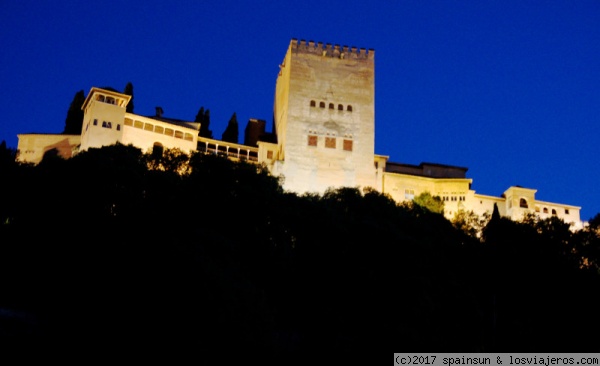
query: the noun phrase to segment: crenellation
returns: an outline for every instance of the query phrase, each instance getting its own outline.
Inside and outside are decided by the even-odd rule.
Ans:
[[[355,46],[351,46],[320,42],[316,42],[312,40],[307,41],[303,39],[298,40],[292,37],[291,48],[294,52],[299,53],[312,54],[324,57],[327,57],[343,59],[355,59],[374,60],[374,49],[359,48]]]
[[[333,57],[340,57],[340,46],[338,45],[334,45],[333,53]]]

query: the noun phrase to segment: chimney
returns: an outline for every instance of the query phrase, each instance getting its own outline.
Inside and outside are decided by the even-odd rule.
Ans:
[[[163,111],[162,107],[158,106],[156,108],[155,106],[156,112],[156,116],[158,117],[162,117],[163,113]]]

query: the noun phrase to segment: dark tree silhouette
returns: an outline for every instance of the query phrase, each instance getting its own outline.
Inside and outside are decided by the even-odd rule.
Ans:
[[[79,90],[75,95],[68,110],[64,129],[63,134],[74,135],[80,135],[83,123],[83,118],[84,114],[81,108],[85,100],[85,95],[83,90]]]
[[[222,141],[230,142],[234,143],[238,143],[239,129],[236,113],[234,112],[230,119],[226,128],[222,135]]]
[[[0,144],[0,167],[3,167],[7,165],[13,164],[15,163],[16,155],[16,150],[12,148],[8,148],[5,140],[1,140],[3,141]]]
[[[201,125],[200,127],[199,136],[213,139],[213,134],[211,130],[209,129],[210,123],[210,113],[209,109],[204,110],[204,107],[201,107],[196,116],[195,121],[195,122],[199,122]]]
[[[600,229],[600,213],[598,213],[588,221],[589,227],[593,229]]]
[[[134,97],[133,84],[130,82],[128,82],[125,87],[123,94],[129,95],[132,97],[127,105],[126,110],[129,114],[134,112]]]
[[[57,346],[67,343],[95,354],[134,355],[130,339],[140,340],[144,345],[187,354],[201,363],[212,353],[222,358],[223,352],[270,357],[274,364],[290,364],[277,357],[293,357],[302,365],[313,355],[331,356],[358,349],[371,353],[396,347],[413,352],[599,352],[597,339],[587,334],[600,326],[598,257],[600,242],[597,232],[589,228],[572,237],[562,222],[550,219],[539,223],[516,222],[495,214],[481,243],[453,227],[443,216],[416,205],[398,205],[389,197],[371,189],[339,188],[321,195],[284,192],[279,182],[265,167],[196,152],[188,156],[174,149],[153,157],[132,146],[116,145],[84,151],[69,159],[48,159],[36,166],[17,164],[4,171],[0,184],[0,309],[0,335]],[[94,241],[68,240],[48,241],[49,236],[67,233],[86,239],[93,232]],[[565,260],[574,255],[582,261]]]

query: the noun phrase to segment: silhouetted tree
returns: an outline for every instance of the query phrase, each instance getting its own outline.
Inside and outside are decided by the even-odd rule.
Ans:
[[[588,224],[590,228],[595,229],[600,229],[600,213],[597,213],[595,216],[588,220]]]
[[[222,135],[222,141],[230,142],[234,143],[238,143],[239,129],[236,113],[234,112],[230,119],[226,128]]]
[[[199,122],[201,125],[200,127],[199,136],[213,139],[213,134],[211,130],[209,129],[210,123],[210,112],[208,109],[204,110],[204,107],[201,107],[196,116],[195,121],[195,122]]]
[[[133,84],[130,82],[128,82],[125,87],[123,94],[129,95],[132,97],[131,98],[126,108],[126,112],[131,113],[135,112],[134,111],[134,95]]]
[[[16,155],[16,149],[12,148],[8,148],[5,140],[1,140],[3,141],[0,144],[0,167],[3,167],[15,163]]]
[[[104,338],[126,346],[132,337],[167,351],[169,339],[179,351],[189,350],[195,357],[230,349],[267,355],[306,356],[324,351],[329,354],[361,348],[368,352],[401,344],[405,349],[444,352],[598,352],[598,340],[585,332],[600,327],[597,262],[599,241],[596,231],[586,230],[569,238],[562,222],[549,221],[538,227],[494,214],[497,230],[488,233],[486,242],[471,240],[442,216],[415,204],[399,206],[388,196],[371,189],[344,188],[302,195],[286,192],[264,166],[197,152],[188,156],[174,149],[151,157],[132,146],[116,145],[84,151],[69,159],[50,159],[36,166],[15,164],[13,169],[4,170],[0,185],[0,308],[11,309],[0,314],[0,333],[38,342],[87,346],[89,352],[111,352]],[[82,246],[80,240],[48,241],[48,236],[61,233],[94,234],[94,240]],[[576,250],[582,268],[560,258],[570,254],[557,250],[553,242]],[[566,245],[564,241],[577,241],[578,245]]]
[[[82,127],[84,114],[81,108],[85,100],[85,95],[83,90],[79,90],[75,95],[68,110],[67,115],[65,122],[65,127],[62,133],[70,135],[77,135],[81,134]]]

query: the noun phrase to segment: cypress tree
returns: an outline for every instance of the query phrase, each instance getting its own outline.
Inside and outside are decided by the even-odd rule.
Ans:
[[[225,130],[222,135],[222,141],[236,143],[238,143],[238,138],[239,132],[238,123],[236,115],[236,113],[234,112],[228,123],[228,124]]]
[[[127,105],[126,110],[129,113],[133,113],[134,109],[134,104],[133,99],[134,101],[133,90],[133,86],[131,82],[128,82],[125,87],[123,94],[129,95],[132,97]]]
[[[63,134],[76,135],[81,134],[82,127],[84,114],[81,108],[85,100],[85,95],[83,90],[79,90],[75,95],[68,110],[67,115],[65,122],[65,126]]]
[[[204,107],[201,107],[197,115],[196,114],[195,122],[200,122],[201,124],[199,134],[199,136],[213,139],[213,135],[211,130],[209,130],[210,122],[210,113],[208,109],[204,110]]]

